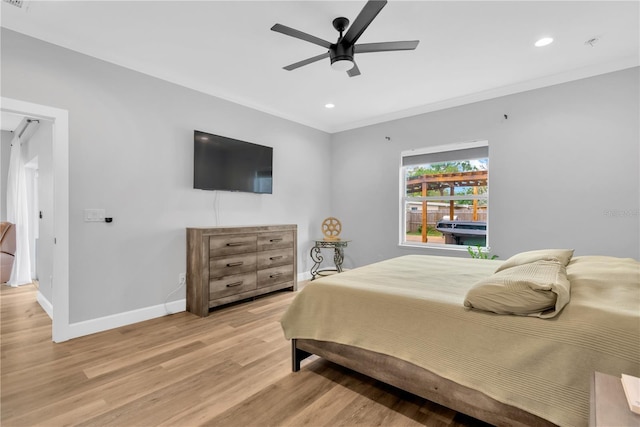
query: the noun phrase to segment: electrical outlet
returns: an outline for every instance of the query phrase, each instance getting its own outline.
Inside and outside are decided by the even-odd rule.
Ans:
[[[179,284],[185,284],[186,282],[186,273],[180,273],[179,276]]]

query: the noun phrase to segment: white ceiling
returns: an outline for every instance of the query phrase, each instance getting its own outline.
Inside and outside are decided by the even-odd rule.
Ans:
[[[351,78],[330,68],[328,59],[291,71],[282,70],[283,66],[323,53],[322,47],[270,31],[272,24],[280,23],[333,42],[338,34],[330,23],[336,16],[347,16],[352,22],[366,3],[362,1],[29,1],[20,9],[3,2],[1,24],[7,28],[172,82],[329,132],[333,132],[639,65],[639,1],[390,1],[360,38],[359,43],[417,39],[421,42],[415,51],[370,53],[355,56],[362,75]],[[552,36],[556,41],[548,47],[537,48],[532,45],[541,36]],[[590,38],[599,38],[593,46],[585,43]],[[330,110],[323,106],[332,102],[337,106]]]

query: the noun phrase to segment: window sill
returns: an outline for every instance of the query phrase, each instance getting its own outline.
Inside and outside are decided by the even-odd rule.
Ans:
[[[424,249],[437,249],[441,250],[446,251],[467,252],[467,246],[459,246],[449,245],[441,243],[423,243],[407,242],[403,242],[397,245],[402,248],[406,248],[417,249],[415,248]]]
[[[427,243],[425,244],[413,242],[403,242],[398,245],[400,248],[417,249],[440,250],[445,251],[464,252],[468,252],[467,246],[463,246],[451,245],[435,243]],[[490,251],[490,247],[480,247],[484,251]],[[475,246],[472,248],[476,248]]]

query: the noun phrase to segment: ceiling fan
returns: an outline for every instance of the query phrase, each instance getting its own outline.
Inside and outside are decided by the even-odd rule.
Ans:
[[[376,52],[410,50],[415,50],[420,41],[402,41],[356,44],[356,42],[386,4],[387,0],[369,0],[358,15],[352,25],[349,28],[349,20],[343,16],[333,19],[333,26],[340,34],[336,43],[332,43],[301,31],[279,24],[274,25],[271,30],[327,48],[328,52],[282,67],[286,70],[290,71],[328,57],[330,58],[332,68],[339,71],[347,71],[350,78],[361,74],[359,69],[354,60],[355,54]],[[346,29],[346,34],[342,35]]]

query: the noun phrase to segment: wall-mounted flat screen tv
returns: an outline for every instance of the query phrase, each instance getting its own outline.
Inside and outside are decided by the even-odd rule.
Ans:
[[[263,193],[272,194],[272,174],[273,148],[195,130],[194,135],[194,189]]]

